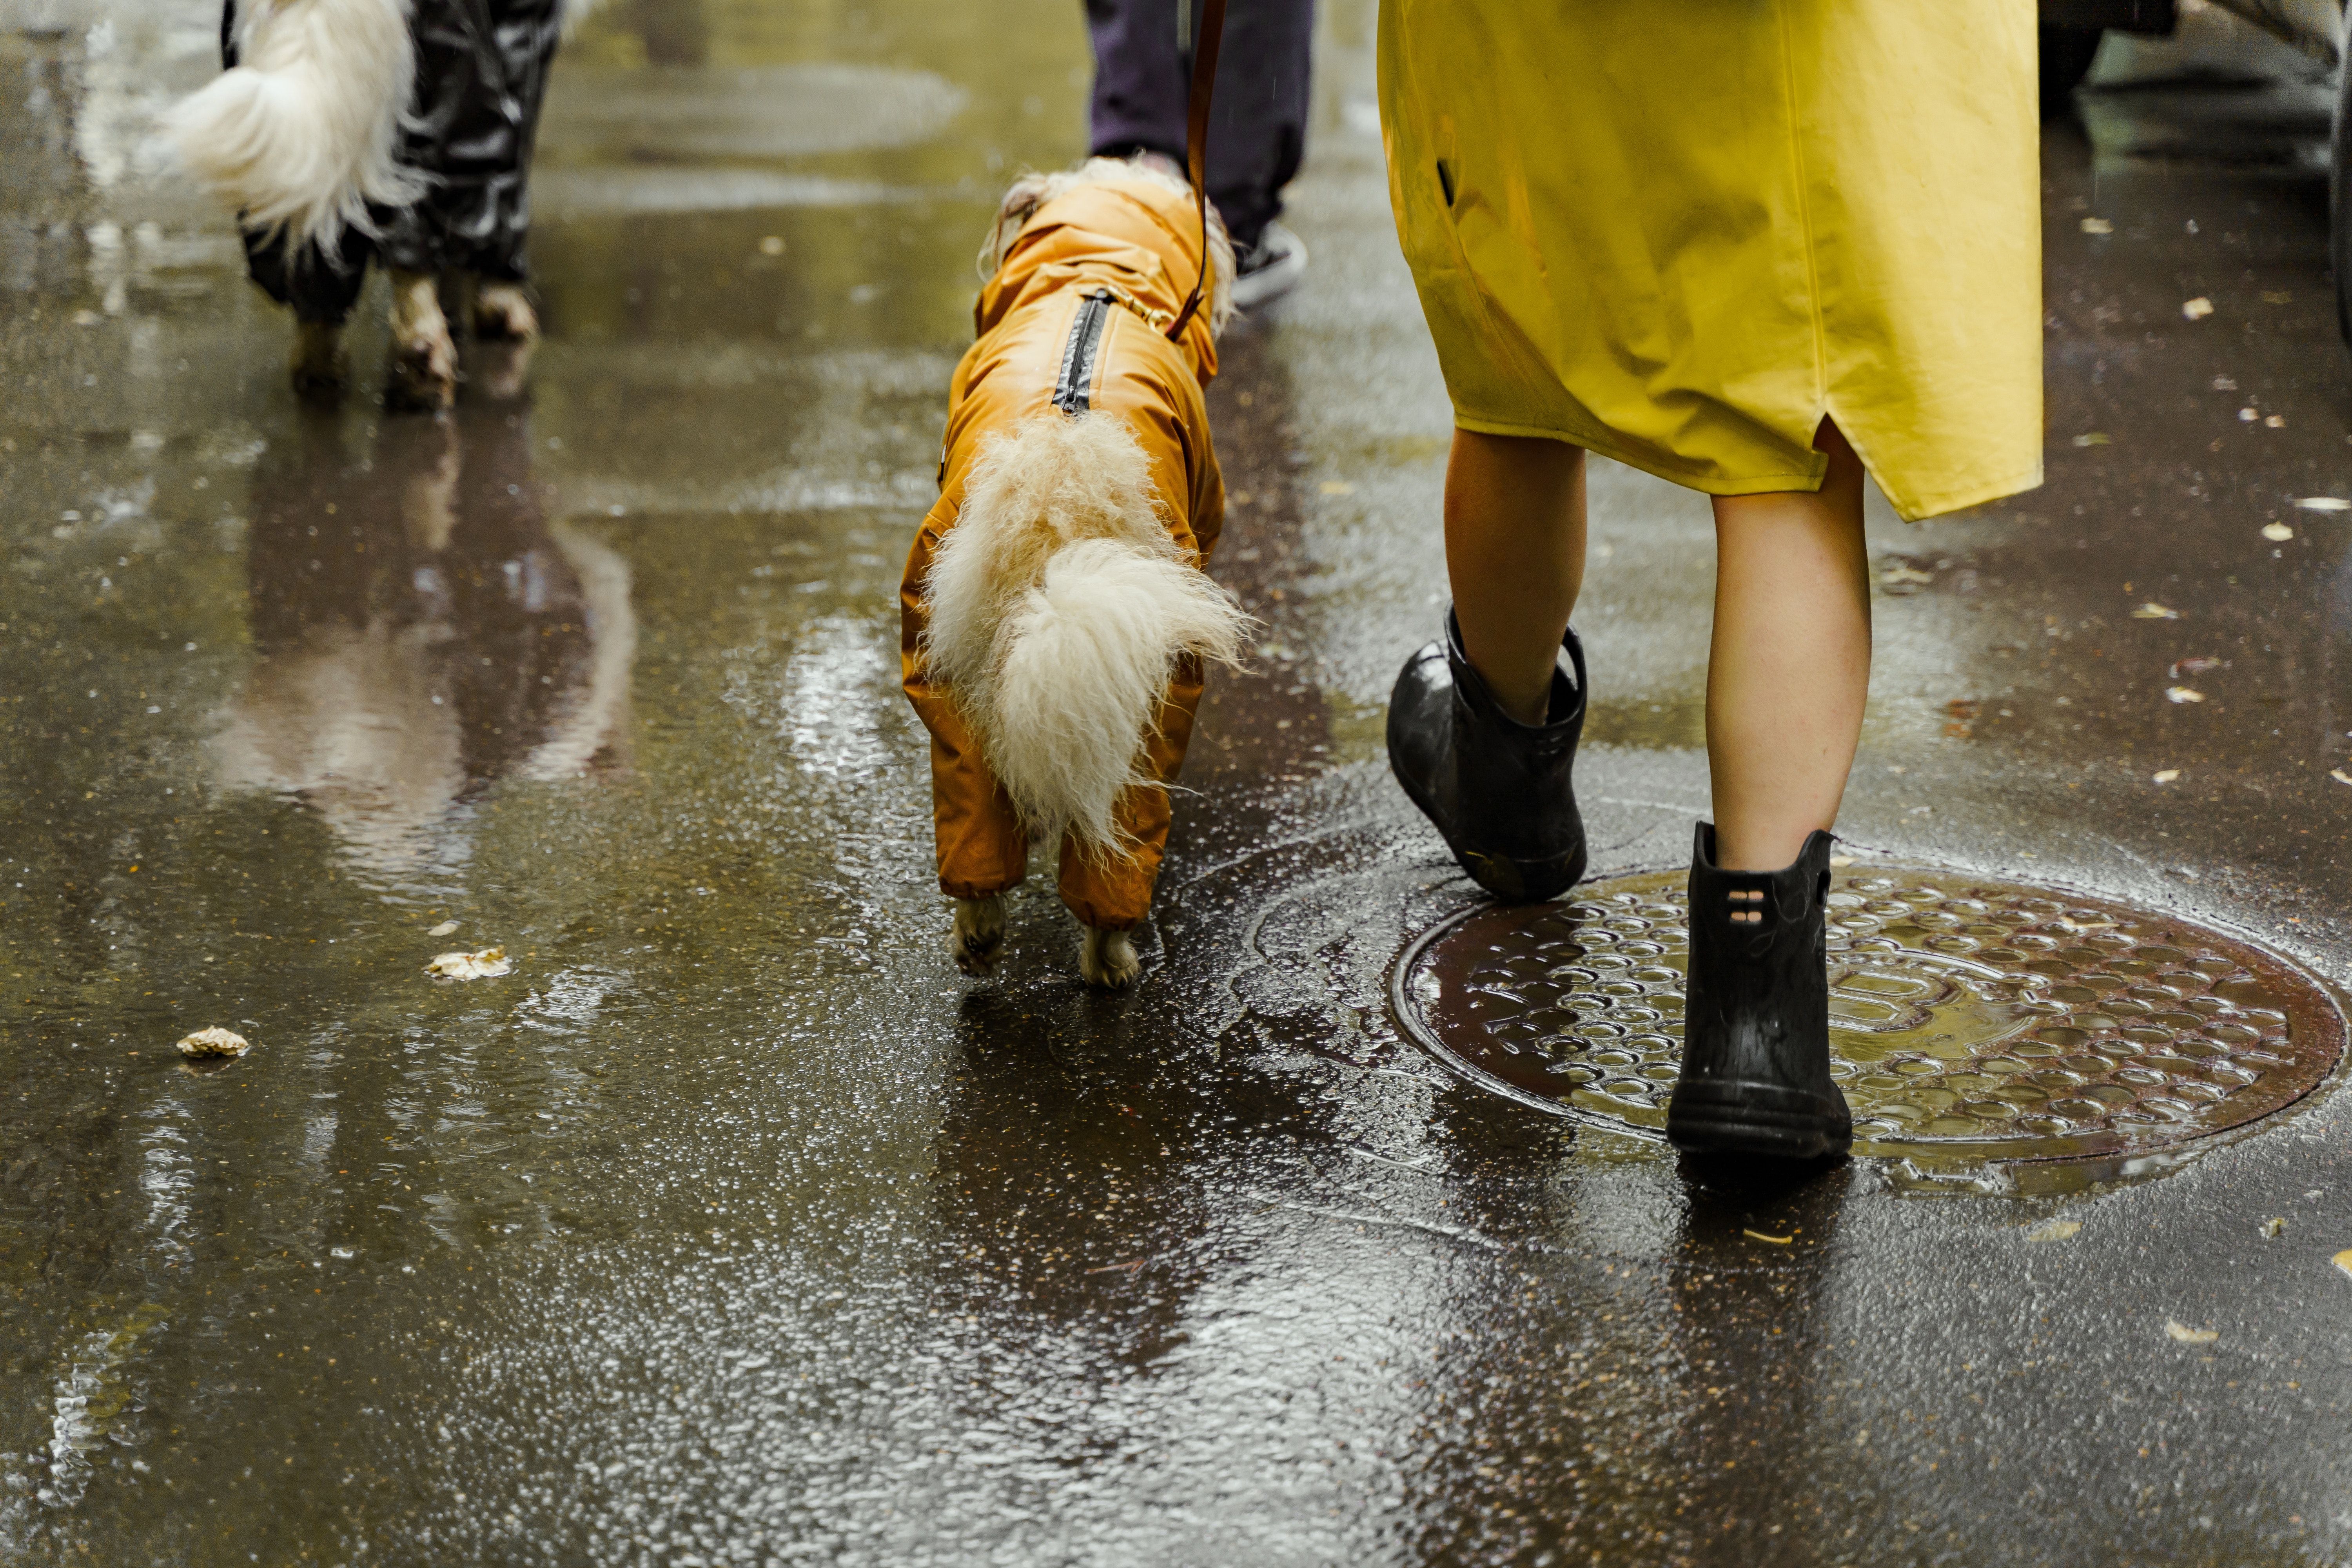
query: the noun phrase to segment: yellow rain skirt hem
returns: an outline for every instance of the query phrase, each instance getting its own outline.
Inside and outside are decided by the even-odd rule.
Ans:
[[[1817,489],[1826,463],[1811,447],[1821,419],[1832,416],[1900,515],[1911,521],[2011,495],[2040,482],[2043,432],[2037,20],[2033,0],[1936,5],[1900,0],[1381,0],[1379,89],[1392,209],[1461,428],[1567,440],[1685,487],[1716,495]]]

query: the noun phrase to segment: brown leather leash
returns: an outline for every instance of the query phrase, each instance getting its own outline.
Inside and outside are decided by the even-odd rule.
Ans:
[[[1195,191],[1201,241],[1200,270],[1190,297],[1165,334],[1171,342],[1179,339],[1202,304],[1212,276],[1213,261],[1207,221],[1208,204],[1205,190],[1205,148],[1226,0],[1202,0],[1201,25],[1196,37],[1188,106],[1187,142],[1187,173]]]

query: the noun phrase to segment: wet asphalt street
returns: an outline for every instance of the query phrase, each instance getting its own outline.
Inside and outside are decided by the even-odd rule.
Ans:
[[[212,72],[216,14],[197,1],[5,0],[0,53],[0,1561],[35,1564],[2343,1563],[2352,1551],[2351,1170],[2336,1082],[2235,1136],[2032,1184],[1871,1160],[1769,1184],[1491,1098],[1402,1040],[1386,999],[1391,960],[1472,893],[1389,778],[1380,743],[1387,686],[1443,604],[1437,512],[1448,411],[1386,207],[1365,0],[1328,5],[1309,169],[1292,207],[1315,264],[1300,292],[1229,333],[1213,404],[1233,507],[1218,572],[1268,625],[1254,669],[1212,684],[1137,994],[1087,994],[1050,889],[1017,901],[1006,969],[971,984],[944,956],[920,731],[897,691],[895,582],[933,483],[947,374],[968,337],[972,249],[1009,174],[1080,153],[1085,37],[1066,0],[857,7],[619,0],[559,60],[536,187],[546,341],[529,362],[477,351],[447,420],[383,414],[381,286],[350,340],[357,384],[339,409],[304,410],[284,384],[288,327],[244,281],[232,230],[153,161],[154,112]],[[1855,857],[2056,883],[2238,930],[2339,984],[2352,974],[2352,515],[2293,503],[2352,494],[2352,388],[2325,273],[2327,82],[2193,7],[2182,45],[2111,50],[2080,114],[2046,138],[2049,484],[2007,504],[1913,529],[1874,512],[1881,662],[1844,830]],[[1697,497],[1597,462],[1585,635],[1597,695],[1581,779],[1599,875],[1679,866],[1706,794],[1701,736],[1708,521]],[[170,1043],[212,1023],[253,1039],[242,1061],[184,1066]],[[426,958],[496,944],[509,977],[436,986]]]

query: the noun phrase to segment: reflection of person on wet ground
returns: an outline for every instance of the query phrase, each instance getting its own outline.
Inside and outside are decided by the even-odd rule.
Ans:
[[[1570,777],[1588,694],[1582,648],[1569,626],[1584,569],[1585,450],[1593,449],[1712,497],[1718,552],[1706,730],[1716,823],[1698,825],[1690,886],[1691,954],[1683,1059],[1667,1131],[1685,1149],[1806,1157],[1843,1151],[1852,1121],[1830,1072],[1822,910],[1833,822],[1858,741],[1871,658],[1864,470],[1909,520],[1979,504],[2038,484],[2042,435],[2035,19],[2027,0],[1958,11],[1884,0],[1762,0],[1695,26],[1630,0],[1562,7],[1450,0],[1382,8],[1381,79],[1395,214],[1456,411],[1444,517],[1454,607],[1443,637],[1410,660],[1392,697],[1388,732],[1394,771],[1474,879],[1505,900],[1548,900],[1581,877],[1587,855]]]
[[[556,777],[614,760],[621,744],[634,636],[627,564],[605,546],[545,516],[545,500],[530,471],[529,410],[519,404],[471,404],[446,419],[388,421],[367,462],[353,461],[337,420],[310,416],[295,447],[266,457],[255,482],[247,595],[257,661],[215,746],[224,783],[299,795],[318,807],[353,855],[384,872],[406,868],[452,806],[499,777]]]
[[[1254,0],[1233,7],[1225,21],[1205,155],[1207,194],[1227,225],[1237,259],[1233,301],[1244,311],[1286,293],[1302,279],[1308,258],[1304,242],[1280,221],[1283,188],[1299,173],[1309,103],[1314,0]],[[1089,105],[1091,154],[1121,158],[1147,153],[1167,160],[1168,173],[1181,174],[1186,163],[1188,93],[1192,69],[1192,39],[1202,0],[1085,0],[1097,70]]]

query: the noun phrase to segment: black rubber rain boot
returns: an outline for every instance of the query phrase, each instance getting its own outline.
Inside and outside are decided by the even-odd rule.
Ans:
[[[1715,829],[1698,824],[1689,885],[1689,957],[1682,1070],[1668,1107],[1666,1134],[1675,1147],[1695,1153],[1760,1155],[1801,1160],[1843,1153],[1851,1143],[1852,1115],[1831,1073],[1824,919],[1832,836],[1816,830],[1791,866],[1774,872],[1726,871],[1715,865]]]
[[[1457,623],[1449,610],[1444,638],[1423,647],[1407,662],[1392,692],[1386,727],[1391,769],[1411,798],[1438,828],[1463,869],[1486,890],[1508,902],[1549,900],[1575,884],[1586,869],[1586,837],[1572,790],[1571,768],[1587,706],[1588,679],[1580,645],[1571,629],[1562,637],[1574,676],[1555,670],[1547,723],[1530,728],[1505,715],[1462,650]]]

